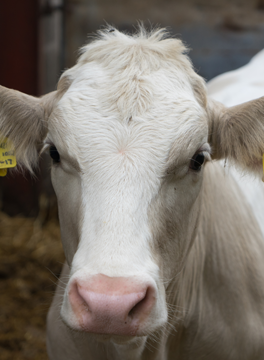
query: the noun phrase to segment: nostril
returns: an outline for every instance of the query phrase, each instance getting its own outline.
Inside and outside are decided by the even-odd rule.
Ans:
[[[144,313],[145,315],[150,312],[151,308],[152,308],[155,297],[151,288],[147,288],[146,292],[144,293],[143,297],[139,302],[135,304],[129,312],[128,315],[131,318],[137,317],[141,314]]]
[[[128,316],[132,318],[137,315],[138,312],[140,312],[140,308],[142,308],[142,304],[144,304],[145,300],[145,298],[140,301],[129,311]]]

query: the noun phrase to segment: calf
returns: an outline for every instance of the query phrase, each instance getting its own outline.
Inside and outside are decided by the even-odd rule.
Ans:
[[[19,163],[31,170],[37,162],[39,150],[48,150],[52,159],[51,178],[58,200],[61,235],[67,261],[64,267],[48,317],[48,353],[51,360],[191,360],[264,360],[264,252],[263,229],[263,187],[260,181],[264,148],[264,98],[228,108],[208,97],[204,82],[194,71],[181,40],[168,38],[163,29],[148,33],[142,28],[133,37],[112,29],[101,31],[95,40],[83,48],[77,64],[62,75],[56,91],[39,99],[0,87],[0,132],[14,143]],[[251,187],[260,197],[253,206],[237,183],[235,175],[229,174],[219,161],[212,160],[228,159],[228,163],[256,176]]]

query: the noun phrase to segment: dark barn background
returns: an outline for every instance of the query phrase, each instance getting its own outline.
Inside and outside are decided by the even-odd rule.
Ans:
[[[264,47],[264,0],[38,0],[9,0],[0,2],[0,84],[36,96],[40,96],[55,89],[60,75],[64,69],[73,66],[78,56],[78,49],[88,41],[87,34],[94,32],[107,22],[124,31],[133,32],[138,20],[143,20],[147,26],[156,25],[168,28],[170,32],[183,40],[190,47],[190,56],[198,73],[208,80],[224,72],[235,69],[245,64],[259,51]],[[0,179],[0,354],[0,360],[47,359],[45,347],[45,318],[55,287],[56,277],[52,274],[59,275],[64,258],[61,245],[55,198],[50,181],[49,172],[50,163],[48,155],[43,155],[34,178],[27,173],[10,175]]]

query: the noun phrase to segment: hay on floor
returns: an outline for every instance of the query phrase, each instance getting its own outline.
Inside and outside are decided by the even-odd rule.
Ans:
[[[64,256],[60,239],[59,223],[55,215],[43,224],[42,218],[33,219],[18,217],[12,218],[5,214],[0,212],[0,335],[0,348],[1,360],[20,360],[24,359],[47,360],[45,337],[45,330],[46,316],[55,289],[56,277],[52,274],[59,275],[64,261]]]

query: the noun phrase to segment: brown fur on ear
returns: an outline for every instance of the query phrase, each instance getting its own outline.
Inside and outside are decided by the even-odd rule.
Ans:
[[[207,93],[205,83],[203,79],[198,75],[195,73],[190,79],[191,85],[192,83],[192,88],[195,96],[199,104],[204,108],[206,108],[207,104]]]
[[[211,123],[210,130],[210,139],[213,149],[213,158],[217,159],[226,158],[233,161],[245,170],[249,170],[259,172],[262,168],[262,157],[264,153],[264,97],[238,105],[230,108],[226,108],[220,103],[210,100],[209,115]]]
[[[10,139],[14,146],[18,163],[28,168],[32,173],[32,167],[38,162],[38,151],[42,141],[46,134],[47,129],[44,119],[44,107],[40,105],[41,100],[32,96],[27,95],[15,90],[13,90],[0,86],[0,133],[2,137],[7,137]]]
[[[60,79],[58,83],[57,90],[57,97],[60,99],[67,91],[71,85],[72,83],[72,79],[68,76],[64,74],[63,74]]]
[[[44,109],[45,120],[47,121],[57,103],[67,91],[71,85],[72,81],[68,76],[62,75],[58,83],[57,90],[49,93],[41,97],[40,102],[41,105]]]

